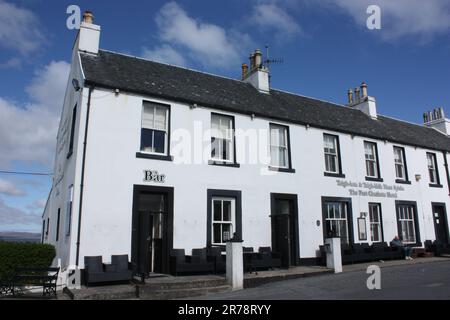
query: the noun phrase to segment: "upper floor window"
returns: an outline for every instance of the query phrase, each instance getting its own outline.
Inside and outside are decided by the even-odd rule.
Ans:
[[[377,151],[377,147],[376,143],[370,142],[365,141],[364,144],[365,153],[366,171],[366,176],[369,178],[380,178],[379,171],[378,156]]]
[[[77,105],[75,105],[72,111],[71,127],[69,141],[69,148],[67,158],[68,158],[72,155],[73,151],[74,141],[75,133],[75,129],[77,113]]]
[[[405,152],[404,148],[398,147],[394,147],[394,157],[395,167],[396,177],[398,180],[407,181],[408,179],[407,171],[406,166]]]
[[[428,169],[429,174],[430,184],[434,185],[438,185],[440,184],[438,171],[437,164],[436,155],[433,153],[427,153],[427,157]]]
[[[325,165],[325,169],[326,173],[337,174],[341,174],[340,154],[339,145],[339,137],[334,135],[324,134],[324,145]]]
[[[234,118],[230,116],[223,115],[217,114],[212,114],[211,119],[211,158],[216,161],[229,162],[234,162]]]
[[[168,137],[169,107],[167,106],[149,102],[144,102],[143,106],[142,115],[141,142],[141,151],[154,154],[167,155],[168,151]]]
[[[274,124],[270,124],[270,148],[271,166],[278,168],[284,168],[286,169],[290,167],[289,150],[289,136],[288,127],[280,125]]]

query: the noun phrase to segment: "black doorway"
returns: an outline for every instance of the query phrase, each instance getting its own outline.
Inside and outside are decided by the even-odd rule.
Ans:
[[[170,268],[169,263],[169,253],[173,246],[173,188],[154,187],[144,186],[134,186],[133,211],[132,246],[132,261],[135,271],[142,274],[157,273],[169,273]]]
[[[283,268],[287,268],[298,265],[299,257],[299,241],[298,218],[298,203],[296,195],[284,194],[271,194],[271,217],[272,251],[280,253],[281,257],[281,264]]]
[[[449,243],[449,234],[447,222],[446,207],[444,203],[432,203],[432,208],[434,225],[435,229],[436,241],[440,242],[441,243]]]

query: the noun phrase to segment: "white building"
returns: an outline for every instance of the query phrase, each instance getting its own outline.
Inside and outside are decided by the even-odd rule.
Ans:
[[[63,268],[83,267],[84,256],[102,255],[106,263],[112,254],[128,254],[133,262],[149,271],[168,272],[168,253],[171,248],[183,248],[189,254],[191,249],[222,244],[234,234],[243,239],[245,248],[269,246],[282,253],[284,265],[315,264],[325,237],[333,233],[349,243],[391,241],[397,234],[407,243],[422,247],[424,240],[448,241],[449,176],[450,126],[441,109],[425,116],[426,126],[416,125],[377,114],[375,99],[367,95],[367,87],[364,83],[356,92],[349,91],[349,105],[340,105],[269,88],[269,70],[262,65],[260,51],[253,53],[250,67],[243,66],[243,80],[235,80],[128,56],[99,49],[100,27],[92,23],[91,16],[86,14],[74,46],[71,68],[57,140],[53,185],[43,216],[43,241],[55,245]]]

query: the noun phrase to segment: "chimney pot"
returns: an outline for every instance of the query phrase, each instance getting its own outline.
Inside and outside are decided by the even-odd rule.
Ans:
[[[94,17],[92,12],[90,11],[85,11],[85,13],[83,15],[83,20],[84,22],[89,24],[93,24],[93,19]]]
[[[360,88],[358,87],[356,88],[355,89],[355,101],[358,102],[359,102],[361,97],[360,94]]]
[[[368,96],[368,92],[367,87],[368,87],[366,83],[364,81],[361,85],[362,97],[363,99],[367,97]]]
[[[349,105],[353,104],[353,91],[354,90],[350,89],[348,91],[348,101]]]
[[[260,49],[256,49],[254,53],[254,60],[255,64],[254,67],[257,68],[261,68],[262,64],[262,54]]]
[[[248,65],[244,63],[242,65],[242,79],[243,81],[246,77],[248,73]]]

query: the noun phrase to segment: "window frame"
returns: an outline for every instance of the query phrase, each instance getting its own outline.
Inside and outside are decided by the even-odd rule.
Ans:
[[[216,246],[222,246],[226,245],[226,241],[223,241],[223,228],[222,230],[223,225],[229,225],[230,227],[230,240],[233,236],[236,226],[236,198],[232,197],[212,196],[211,201],[212,210],[211,233],[211,245]],[[223,212],[224,206],[224,202],[229,201],[231,204],[231,216],[229,221],[223,220],[224,210]],[[221,205],[221,220],[216,220],[215,217],[215,211],[214,213],[215,207],[214,202],[220,201]],[[221,232],[220,237],[222,241],[220,242],[215,242],[214,239],[215,239],[214,228],[215,225],[220,225]]]
[[[417,203],[413,201],[396,201],[396,213],[397,225],[398,235],[401,241],[406,245],[421,246],[420,230],[419,223],[417,207]],[[413,220],[413,227],[415,238],[415,242],[406,241],[403,239],[402,226],[401,221],[410,221]],[[414,219],[400,219],[400,213],[399,209],[402,207],[408,207],[413,209],[412,217]]]
[[[270,161],[269,170],[274,171],[291,173],[295,173],[295,171],[292,167],[291,152],[290,133],[290,129],[288,125],[285,125],[277,123],[269,122],[269,153]],[[276,127],[284,129],[285,138],[286,142],[286,155],[287,157],[286,162],[287,162],[286,166],[278,166],[273,164],[272,153],[272,148],[279,148],[284,146],[272,145],[272,128],[276,128]]]
[[[72,110],[71,125],[69,140],[68,151],[67,155],[67,159],[68,159],[72,156],[74,147],[75,137],[75,130],[77,115],[77,108],[78,104],[75,104],[75,105]]]
[[[60,223],[60,216],[61,210],[62,209],[58,208],[57,213],[57,221],[56,230],[55,241],[57,242],[59,241]]]
[[[384,242],[384,235],[383,222],[382,211],[382,207],[381,203],[376,203],[370,202],[368,205],[369,209],[368,213],[369,217],[369,224],[370,234],[371,232],[370,238],[372,243],[380,243]],[[377,209],[378,217],[379,221],[378,222],[374,222],[372,218],[372,210],[370,210],[374,207],[378,208]],[[373,233],[373,226],[376,224],[379,232],[380,238],[379,240],[374,240]]]
[[[140,137],[140,144],[139,150],[136,154],[137,158],[151,159],[160,160],[173,161],[173,157],[170,156],[171,127],[171,105],[148,100],[142,100],[141,112]],[[166,109],[166,115],[164,147],[164,153],[152,152],[143,150],[143,130],[145,129],[153,131],[153,146],[154,144],[154,132],[158,131],[162,132],[163,130],[152,128],[144,128],[143,124],[144,116],[144,112],[146,105],[152,106],[154,111],[153,121],[155,122],[155,115],[157,107]]]
[[[210,123],[211,134],[210,153],[210,159],[208,162],[209,165],[215,165],[231,167],[239,167],[241,166],[237,163],[236,148],[235,123],[235,116],[221,113],[211,112]],[[213,148],[212,147],[213,132],[212,125],[213,121],[213,117],[229,118],[231,126],[231,141],[229,141],[230,145],[230,150],[231,154],[230,156],[230,160],[219,158],[212,158],[212,152]]]
[[[207,230],[206,245],[208,247],[213,246],[213,232],[212,228],[213,216],[213,198],[235,198],[235,222],[234,231],[238,239],[242,239],[242,192],[238,190],[229,190],[207,189],[207,222],[206,226]],[[225,245],[216,245],[223,250],[225,250]]]
[[[72,184],[68,189],[66,207],[65,226],[65,234],[68,238],[71,234],[72,221],[73,209],[74,191],[74,187]]]
[[[327,222],[326,224],[327,218],[327,203],[339,203],[340,205],[345,204],[347,207],[347,224],[348,244],[354,244],[354,228],[353,221],[352,202],[352,198],[329,197],[322,197],[322,224],[324,243],[327,236]]]
[[[403,147],[397,146],[393,146],[394,154],[394,167],[395,171],[396,183],[410,184],[409,176],[408,171],[405,148]],[[397,175],[397,165],[399,165],[403,166],[403,171],[404,177],[400,179]],[[399,150],[403,162],[402,163],[398,163],[396,157],[396,151]]]
[[[377,143],[376,142],[364,140],[363,145],[364,150],[365,168],[365,180],[368,181],[372,181],[383,182],[383,180],[381,177],[379,158]],[[376,171],[376,175],[372,176],[368,175],[368,168],[367,163],[368,161],[373,162],[375,166],[374,167]],[[368,154],[366,152],[366,144],[372,146],[372,149],[375,153],[373,161],[367,158]]]
[[[438,167],[437,159],[437,155],[436,153],[428,152],[426,153],[427,161],[427,169],[429,182],[429,186],[432,187],[443,187],[440,182],[439,170]],[[434,171],[436,180],[434,183],[431,179],[429,161],[428,163],[430,155],[432,157],[434,168],[433,167]]]
[[[332,177],[336,177],[345,178],[345,176],[342,171],[342,162],[340,146],[340,140],[338,135],[328,133],[324,133],[323,136],[323,140],[325,167],[324,175],[327,176]],[[326,137],[330,137],[334,139],[336,152],[335,158],[337,163],[336,166],[337,171],[336,172],[328,171],[326,165],[327,154],[328,155],[325,149],[325,141]],[[329,155],[333,156],[334,155],[330,153]]]

